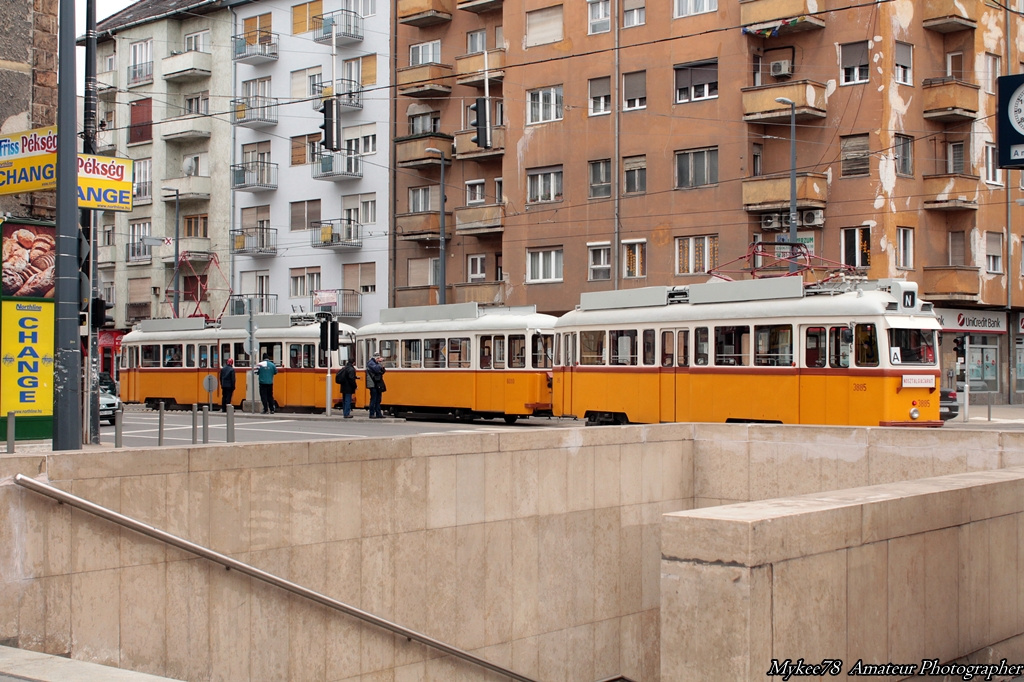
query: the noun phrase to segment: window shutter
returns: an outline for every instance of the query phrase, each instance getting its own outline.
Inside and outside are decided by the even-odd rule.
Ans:
[[[151,278],[134,278],[128,280],[128,288],[129,302],[134,303],[147,303],[150,301],[151,289]]]
[[[642,98],[646,96],[646,71],[626,73],[623,78],[624,82],[624,98],[627,100]]]
[[[305,202],[300,201],[290,203],[290,230],[300,230],[306,228],[305,213]]]
[[[965,257],[965,234],[962,230],[949,233],[949,265],[954,266],[962,266],[966,264]]]
[[[623,5],[623,10],[627,11],[644,8],[645,6],[645,0],[624,0]]]
[[[527,12],[526,45],[528,47],[560,41],[563,36],[563,8],[561,4],[551,7]]]
[[[290,96],[294,99],[300,99],[307,96],[307,70],[291,71],[290,78]]]
[[[952,173],[964,173],[964,147],[963,143],[952,143],[949,147],[950,154],[949,159],[950,163],[950,167],[949,171]]]
[[[717,62],[713,62],[699,65],[692,67],[692,81],[694,85],[713,83],[718,81],[718,73]]]
[[[377,54],[372,54],[361,57],[361,85],[365,86],[377,84]]]
[[[684,89],[688,89],[692,84],[692,67],[676,67],[675,72],[676,88],[677,90]]]
[[[842,68],[848,68],[868,64],[868,48],[866,40],[861,42],[853,43],[842,45],[841,50],[841,64]]]
[[[408,286],[426,286],[429,282],[429,268],[430,260],[422,258],[420,259],[410,259],[408,262]]]
[[[307,224],[321,221],[321,201],[318,199],[306,202],[307,206]]]
[[[912,47],[909,43],[896,42],[896,64],[910,67],[912,58]]]
[[[646,167],[646,156],[636,156],[634,157],[626,157],[623,161],[623,167],[625,171],[629,171],[642,169]]]
[[[1002,250],[1002,234],[994,232],[986,232],[986,256],[1001,256]]]
[[[376,264],[372,262],[358,264],[359,268],[359,284],[374,284],[376,279],[375,274]]]
[[[870,169],[868,147],[868,135],[855,135],[841,138],[842,174],[843,176],[868,174]]]
[[[597,97],[610,96],[610,77],[604,77],[589,80],[591,98]]]
[[[426,210],[434,210],[434,206],[440,206],[440,185],[433,185],[429,187],[429,204]]]
[[[342,264],[342,284],[344,288],[358,290],[359,282],[360,264],[356,263]]]
[[[291,138],[291,165],[301,165],[307,163],[306,154],[306,139],[304,135],[299,137]]]

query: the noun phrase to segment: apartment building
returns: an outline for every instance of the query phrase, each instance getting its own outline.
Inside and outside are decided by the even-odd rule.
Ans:
[[[1019,174],[996,167],[996,77],[1024,70],[1019,46],[1024,24],[1018,13],[979,1],[830,5],[827,11],[805,0],[751,0],[734,4],[710,0],[620,0],[493,2],[446,0],[398,0],[396,159],[396,213],[396,304],[406,304],[403,289],[430,286],[439,280],[421,261],[436,255],[436,234],[438,159],[422,148],[450,144],[445,210],[456,215],[447,245],[447,287],[454,295],[473,282],[473,254],[484,254],[484,279],[495,284],[494,302],[528,304],[552,314],[570,310],[584,291],[701,282],[714,267],[743,278],[789,247],[761,246],[769,257],[743,261],[751,243],[785,241],[789,237],[791,124],[795,120],[797,239],[819,258],[852,266],[867,278],[910,278],[943,313],[943,367],[955,368],[954,337],[967,343],[960,379],[997,401],[1020,401],[1024,387],[1024,347],[1017,346],[1024,297],[1020,241],[1024,225]],[[469,55],[496,47],[501,55],[494,145],[483,160],[466,140],[468,127],[464,106],[485,79],[460,69]],[[485,238],[463,230],[458,215],[474,206],[476,181],[484,180],[484,200],[496,202],[494,230]],[[430,109],[433,119],[428,141],[411,140],[400,124]],[[411,249],[402,215],[420,216],[419,242]],[[479,31],[495,42],[473,42]]]
[[[232,312],[243,312],[246,299],[254,302],[256,312],[330,312],[353,327],[377,320],[379,310],[387,306],[390,152],[387,137],[391,110],[389,86],[390,4],[373,0],[317,0],[301,3],[282,3],[260,0],[237,9],[232,40],[235,96],[229,110],[235,133],[234,161],[228,175],[235,202],[231,252],[235,256],[237,283]],[[338,101],[338,152],[323,148],[324,102],[333,96]]]

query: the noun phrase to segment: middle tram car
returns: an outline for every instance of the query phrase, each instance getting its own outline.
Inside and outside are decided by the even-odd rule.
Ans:
[[[366,361],[377,352],[383,357],[386,390],[382,397],[382,409],[394,415],[414,413],[452,415],[458,418],[502,418],[511,425],[519,417],[551,415],[551,376],[555,317],[537,313],[534,306],[499,308],[479,308],[475,302],[437,306],[421,306],[381,310],[380,321],[357,329],[355,362],[360,378],[356,404],[364,407],[369,401],[365,378]]]

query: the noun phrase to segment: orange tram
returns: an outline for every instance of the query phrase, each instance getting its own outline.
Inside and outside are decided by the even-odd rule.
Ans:
[[[916,283],[900,280],[841,282],[806,285],[799,276],[768,279],[712,282],[681,287],[661,287],[583,294],[579,307],[559,318],[556,324],[552,398],[554,415],[584,418],[590,423],[750,422],[888,426],[939,426],[939,369],[935,333],[941,328],[930,303],[920,301]]]

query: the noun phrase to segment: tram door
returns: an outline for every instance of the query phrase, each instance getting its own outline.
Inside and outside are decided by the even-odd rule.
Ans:
[[[660,337],[659,372],[660,411],[659,416],[661,422],[670,422],[677,421],[677,390],[678,386],[676,332],[675,330],[663,330]],[[685,329],[680,334],[685,335]]]
[[[574,332],[561,334],[560,343],[556,343],[556,365],[559,360],[558,351],[561,347],[561,371],[553,371],[552,394],[553,409],[556,416],[574,415],[572,398],[574,373],[578,361],[576,344],[578,335]]]

